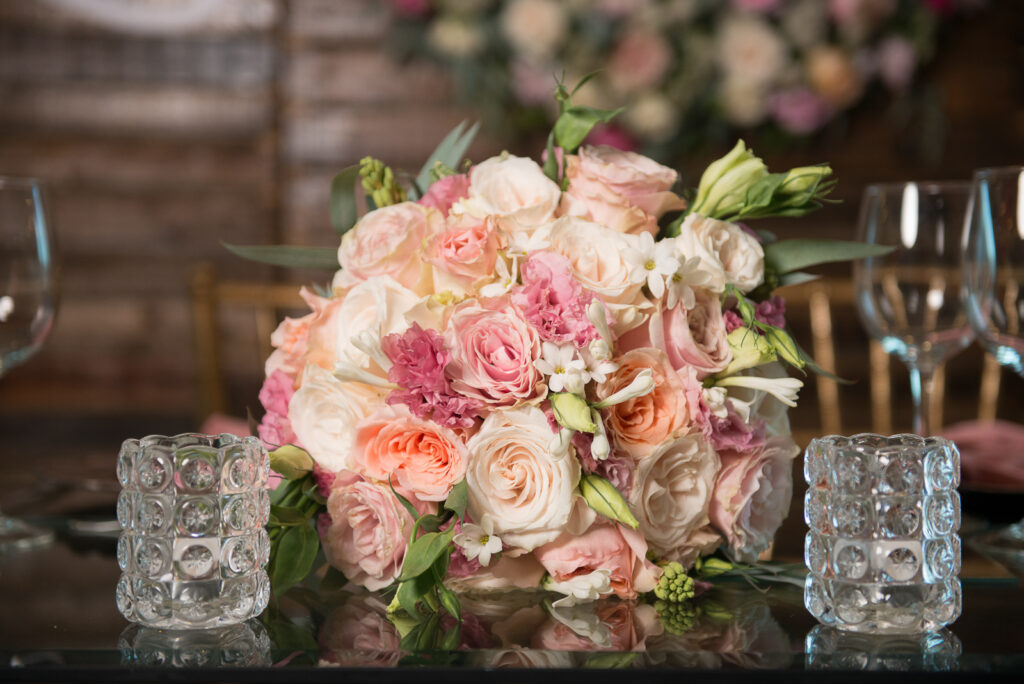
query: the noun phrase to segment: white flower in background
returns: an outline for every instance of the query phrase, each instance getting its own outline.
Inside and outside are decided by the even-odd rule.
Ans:
[[[686,257],[680,255],[679,262],[680,266],[673,275],[668,278],[667,283],[668,292],[666,306],[669,309],[675,308],[678,303],[682,303],[683,309],[690,310],[695,306],[695,294],[693,287],[706,287],[710,281],[712,276],[710,272],[702,268],[702,262],[699,256]],[[675,251],[677,242],[673,240],[665,240],[658,244],[663,245]]]
[[[489,566],[492,555],[499,553],[502,549],[502,543],[501,538],[494,534],[492,517],[484,515],[479,525],[471,523],[462,523],[460,532],[453,538],[454,543],[462,548],[468,560],[477,559],[483,567]]]
[[[584,360],[577,357],[575,348],[572,344],[558,345],[548,342],[542,342],[542,357],[534,362],[535,368],[548,377],[548,387],[553,392],[567,391],[578,394],[582,393],[587,379],[584,375],[586,368]]]
[[[679,260],[675,257],[673,244],[656,244],[651,234],[645,232],[639,235],[639,240],[624,250],[623,256],[630,269],[629,277],[631,282],[635,284],[645,284],[655,298],[661,298],[665,292],[665,279],[674,275],[680,267]]]
[[[513,0],[506,5],[501,17],[502,32],[516,52],[535,62],[545,61],[555,54],[562,44],[569,27],[569,16],[563,4],[555,0]]]
[[[591,602],[612,591],[610,578],[611,570],[607,569],[599,569],[585,575],[579,575],[562,582],[555,581],[550,575],[545,578],[542,587],[546,590],[565,594],[564,598],[557,600],[552,605],[556,607],[570,607],[582,602]]]

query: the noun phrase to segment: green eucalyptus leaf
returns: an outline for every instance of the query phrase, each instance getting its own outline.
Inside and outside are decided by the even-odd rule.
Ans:
[[[237,256],[251,261],[292,268],[329,269],[335,272],[339,267],[337,247],[320,247],[285,245],[234,245],[226,243],[222,243],[224,247]]]
[[[889,254],[895,248],[888,246],[849,241],[818,239],[789,239],[766,245],[764,249],[766,268],[770,268],[779,274],[785,274],[819,264],[846,261]]]
[[[331,183],[330,200],[330,222],[336,233],[342,235],[354,226],[358,217],[358,205],[356,199],[356,190],[359,177],[359,165],[354,165],[346,168],[336,174]]]
[[[431,171],[437,161],[453,169],[457,169],[468,148],[479,130],[479,121],[467,129],[465,120],[458,124],[441,142],[433,152],[423,166],[415,181],[417,188],[425,193],[431,183]]]
[[[319,540],[316,530],[309,524],[285,528],[278,540],[274,563],[270,575],[271,582],[275,595],[280,595],[306,577],[311,570],[319,548]]]
[[[464,517],[468,499],[468,486],[466,480],[463,479],[452,487],[444,504],[444,509],[451,511],[461,519]]]

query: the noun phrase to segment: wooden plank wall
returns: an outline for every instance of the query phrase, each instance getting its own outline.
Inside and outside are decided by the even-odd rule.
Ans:
[[[56,329],[39,357],[0,381],[0,411],[10,415],[45,411],[72,414],[190,413],[195,404],[195,367],[187,286],[188,268],[199,261],[213,261],[223,279],[304,280],[313,276],[245,264],[225,253],[219,242],[328,244],[333,240],[326,217],[329,180],[336,171],[370,153],[400,167],[416,168],[446,131],[473,113],[456,107],[447,77],[431,64],[396,64],[385,47],[389,24],[383,1],[367,0],[221,0],[216,13],[187,28],[129,31],[83,19],[58,0],[9,0],[0,4],[0,174],[37,176],[49,180],[63,266],[63,299]],[[963,176],[976,166],[1024,162],[1024,98],[1021,91],[1021,2],[993,0],[990,10],[956,26],[930,73],[949,118],[935,123],[912,114],[894,127],[892,109],[880,101],[812,145],[758,150],[773,168],[830,160],[841,179],[838,204],[807,220],[770,226],[784,236],[811,234],[850,237],[861,187],[872,180]],[[222,321],[227,373],[236,386],[232,399],[237,413],[253,405],[262,365],[239,312]],[[907,154],[908,141],[927,124],[946,134],[935,160]],[[690,181],[719,150],[709,150],[698,158],[679,161]],[[496,151],[485,136],[471,151],[475,158]]]

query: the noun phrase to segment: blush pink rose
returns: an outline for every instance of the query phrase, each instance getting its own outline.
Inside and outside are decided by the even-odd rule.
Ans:
[[[388,482],[390,476],[394,476],[394,484],[424,501],[444,501],[454,485],[463,479],[467,465],[466,445],[457,433],[436,423],[414,417],[404,405],[382,407],[359,423],[356,429],[355,440],[351,462],[353,468],[372,480]]]
[[[651,347],[632,350],[617,358],[618,369],[596,388],[598,399],[603,399],[625,388],[644,370],[652,370],[655,386],[651,392],[604,409],[606,429],[618,447],[637,459],[645,457],[659,444],[689,430],[699,412],[700,384],[691,376],[687,376],[691,391],[687,391],[683,378],[673,369],[664,353]]]
[[[451,206],[461,199],[467,197],[469,192],[469,174],[456,174],[439,179],[431,184],[424,196],[416,202],[424,207],[431,207],[439,211],[443,216],[447,216]]]
[[[547,620],[536,630],[530,642],[531,648],[552,651],[645,651],[647,638],[661,634],[663,629],[654,607],[648,604],[636,604],[632,602],[607,600],[593,604],[596,619],[608,629],[608,641],[600,644],[575,632],[567,625],[554,619]]]
[[[387,486],[366,481],[352,473],[339,473],[333,481],[327,503],[327,514],[320,526],[320,535],[328,562],[342,572],[349,581],[374,591],[384,588],[393,582],[400,574],[410,534],[414,521]]]
[[[653,590],[661,573],[660,569],[646,559],[647,544],[642,535],[636,531],[616,524],[597,523],[580,535],[564,533],[554,541],[537,548],[534,552],[537,559],[556,581],[562,582],[603,569],[609,570],[612,590],[618,597],[628,599],[636,598],[637,594]]]
[[[468,300],[456,306],[452,312],[444,333],[445,346],[451,350],[452,358],[445,371],[457,392],[492,406],[512,406],[529,400],[542,398],[545,390],[541,374],[534,366],[534,361],[540,357],[541,342],[536,331],[506,297],[488,299]]]
[[[718,296],[704,288],[695,288],[695,306],[687,311],[680,302],[675,308],[663,310],[652,316],[648,324],[627,333],[620,340],[620,349],[627,350],[646,347],[655,347],[665,352],[672,367],[678,370],[694,368],[698,380],[725,369],[733,357],[728,342],[725,320]]]
[[[499,250],[505,249],[508,244],[507,236],[498,227],[495,217],[475,218],[466,213],[449,220],[444,231],[434,235],[427,241],[425,257],[434,267],[433,276],[433,286],[435,293],[449,290],[461,294],[473,289],[477,282],[494,279]]]
[[[339,250],[339,260],[342,270],[335,283],[338,287],[346,288],[376,276],[389,276],[403,286],[419,294],[426,294],[428,272],[420,255],[422,242],[444,228],[444,217],[435,209],[411,202],[405,202],[380,208],[368,213],[349,231],[343,236]]]
[[[732,553],[741,561],[752,562],[759,553],[767,549],[787,514],[792,496],[792,461],[800,450],[789,436],[768,438],[762,449],[748,454],[729,451],[719,453],[723,465],[716,480],[709,511],[712,525],[724,535]]]

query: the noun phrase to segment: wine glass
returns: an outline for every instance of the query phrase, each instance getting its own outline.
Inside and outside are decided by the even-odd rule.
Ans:
[[[52,328],[57,298],[56,268],[53,259],[53,239],[46,211],[42,185],[36,180],[0,176],[0,379],[16,366],[24,362],[37,351]],[[51,531],[39,530],[18,519],[6,516],[0,510],[0,551],[23,548],[46,542],[54,538]]]
[[[887,353],[898,356],[909,369],[914,412],[913,432],[928,436],[932,431],[928,418],[936,368],[968,345],[975,336],[960,302],[961,271],[961,239],[970,193],[969,182],[913,182],[869,185],[864,192],[858,225],[858,238],[869,243],[894,247],[889,254],[865,259],[855,263],[854,272],[857,307],[864,327],[872,337],[880,342]]]
[[[963,299],[970,323],[983,347],[1002,364],[1024,379],[1024,250],[1024,166],[980,169],[974,172],[970,213],[963,235]],[[1020,576],[1024,578],[1024,520],[1006,528],[983,533],[973,540],[985,554],[1003,563]],[[1024,458],[1024,454],[1007,453],[1008,458]]]

